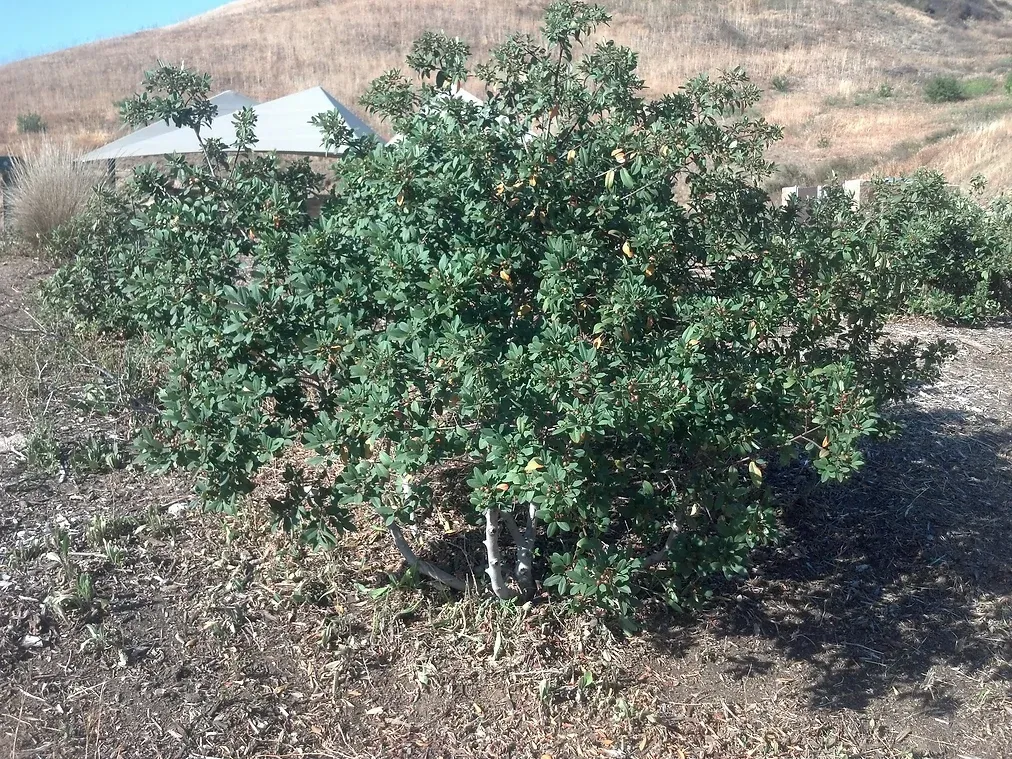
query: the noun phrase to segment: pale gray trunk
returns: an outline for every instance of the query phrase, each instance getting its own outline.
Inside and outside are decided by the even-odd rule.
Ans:
[[[669,551],[673,546],[681,530],[680,524],[675,520],[671,526],[663,546],[656,552],[644,558],[642,568],[648,569],[667,560]]]
[[[488,564],[486,571],[490,579],[494,593],[500,600],[509,600],[514,598],[518,595],[517,591],[508,586],[504,578],[502,566],[501,549],[499,544],[500,520],[500,509],[492,507],[485,512],[486,522],[486,534],[485,543],[487,552]]]
[[[528,505],[528,512],[524,529],[522,533],[511,513],[503,515],[507,526],[517,547],[517,558],[515,576],[523,597],[526,601],[532,599],[536,589],[533,574],[533,553],[536,531],[536,505],[532,503]]]

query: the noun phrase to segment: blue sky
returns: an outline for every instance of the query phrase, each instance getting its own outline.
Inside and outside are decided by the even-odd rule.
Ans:
[[[215,7],[226,4],[226,0],[0,0],[0,63],[40,54],[84,43],[177,22]]]

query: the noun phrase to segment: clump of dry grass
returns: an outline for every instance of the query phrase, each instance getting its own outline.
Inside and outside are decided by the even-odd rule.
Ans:
[[[16,166],[13,173],[10,220],[12,228],[17,235],[30,244],[42,245],[50,239],[55,231],[83,211],[97,184],[97,178],[93,168],[77,162],[77,153],[68,142],[42,141],[30,149],[26,146],[23,150],[24,158]]]
[[[938,169],[953,183],[965,185],[977,174],[988,180],[988,195],[1008,191],[1012,184],[1012,158],[1010,132],[1012,128],[1012,115],[980,125],[974,125],[938,140],[929,141],[913,155],[904,159],[883,165],[882,173],[908,173],[921,166],[930,166]]]

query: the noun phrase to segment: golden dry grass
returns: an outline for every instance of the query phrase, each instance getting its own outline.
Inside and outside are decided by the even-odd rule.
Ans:
[[[10,194],[10,212],[7,220],[20,239],[32,244],[40,244],[51,237],[55,230],[68,222],[84,209],[96,186],[101,184],[102,177],[93,164],[77,163],[78,153],[69,143],[38,139],[34,145],[23,144],[19,152],[23,159],[14,169]]]
[[[924,103],[919,90],[925,77],[935,73],[999,76],[1012,65],[1006,40],[1012,33],[1012,19],[961,26],[944,23],[892,0],[614,0],[606,3],[616,19],[605,34],[640,51],[642,74],[653,92],[671,91],[695,74],[741,65],[767,90],[774,76],[787,79],[788,92],[770,92],[762,107],[769,117],[785,126],[786,138],[773,155],[779,161],[805,167],[814,178],[820,165],[847,164],[866,172],[878,167],[945,163],[960,176],[973,165],[994,174],[993,179],[1010,180],[1007,169],[996,171],[988,158],[989,140],[1001,138],[1002,132],[964,117],[965,106],[932,106]],[[263,100],[319,84],[353,107],[369,81],[382,71],[400,65],[413,40],[423,29],[440,29],[469,41],[480,56],[512,29],[536,30],[544,1],[432,0],[242,0],[179,24],[0,66],[0,154],[18,142],[13,126],[18,112],[41,112],[55,135],[76,140],[82,148],[98,145],[117,133],[115,101],[136,90],[144,70],[160,59],[211,72],[217,89],[233,88]],[[942,130],[956,130],[962,161],[929,143]],[[884,82],[895,88],[893,98],[853,105]]]
[[[912,156],[884,162],[881,168],[884,173],[906,173],[921,166],[930,166],[939,170],[956,183],[965,185],[976,175],[984,176],[988,181],[988,194],[992,195],[1012,189],[1012,115],[999,115],[983,123],[970,121],[950,135],[930,141]]]

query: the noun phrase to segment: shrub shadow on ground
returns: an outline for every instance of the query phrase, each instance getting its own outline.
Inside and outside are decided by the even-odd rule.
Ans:
[[[848,483],[818,488],[812,495],[793,504],[784,515],[785,535],[781,546],[756,559],[757,573],[743,586],[733,587],[690,635],[656,631],[652,642],[667,653],[682,652],[704,630],[719,641],[748,645],[760,640],[755,652],[715,658],[726,681],[784,674],[784,662],[801,666],[812,708],[833,711],[865,709],[886,695],[896,703],[913,702],[912,711],[946,720],[990,687],[1005,687],[1012,678],[1012,613],[1009,547],[1012,536],[1012,430],[995,420],[947,410],[931,411],[908,409],[897,415],[905,428],[897,438],[870,446],[865,468]]]

